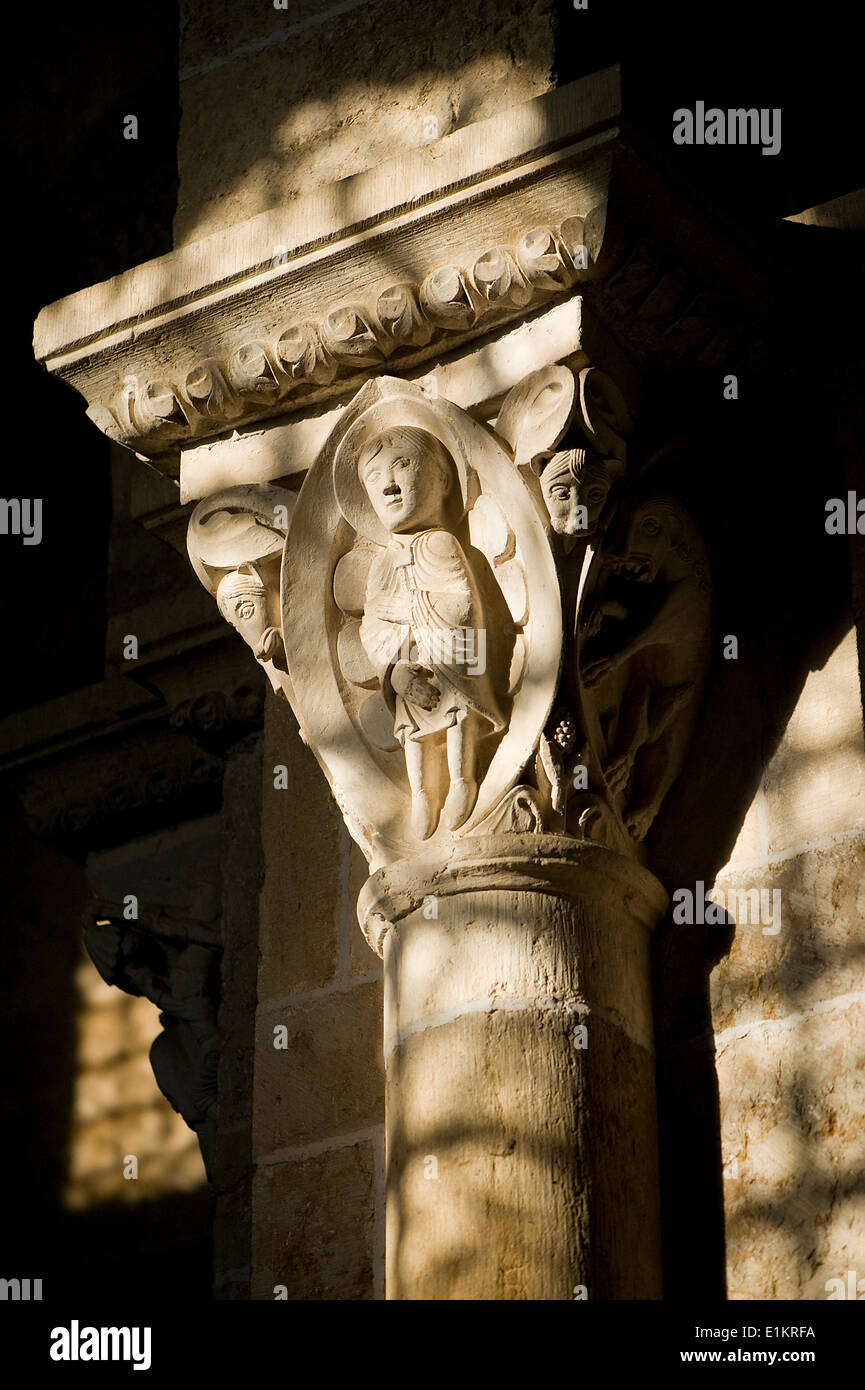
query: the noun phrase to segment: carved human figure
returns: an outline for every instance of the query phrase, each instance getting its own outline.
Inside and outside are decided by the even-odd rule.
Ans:
[[[557,555],[563,604],[571,634],[576,614],[582,571],[590,541],[594,550],[598,547],[605,527],[605,515],[612,486],[623,470],[621,460],[606,458],[588,449],[572,448],[554,453],[542,467],[540,475],[541,492],[554,535],[559,538]],[[597,633],[604,617],[616,611],[617,605],[603,602],[589,608],[581,617],[583,641]],[[566,660],[569,670],[575,661],[570,647]],[[572,696],[579,704],[579,695],[572,690]]]
[[[219,1041],[217,1018],[218,988],[218,953],[214,947],[190,939],[181,943],[171,932],[189,933],[191,922],[171,909],[140,907],[140,914],[133,929],[123,916],[123,903],[102,897],[91,900],[83,934],[89,955],[103,979],[131,995],[145,997],[159,1009],[162,1029],[151,1044],[150,1059],[158,1087],[198,1136],[209,1175],[213,1158]]]
[[[412,798],[412,830],[422,840],[432,835],[440,819],[447,828],[456,829],[466,821],[476,803],[478,742],[505,725],[485,663],[486,629],[478,586],[460,542],[445,523],[457,482],[455,463],[442,441],[420,427],[395,426],[368,439],[357,459],[358,478],[378,520],[389,534],[389,542],[372,561],[367,581],[360,637],[394,717],[394,736],[403,747]],[[447,794],[443,798],[445,762],[448,776]]]
[[[602,790],[601,767],[590,755],[582,693],[576,677],[577,657],[576,618],[583,573],[590,543],[596,549],[604,528],[605,514],[612,485],[624,469],[619,459],[605,458],[593,450],[582,447],[558,450],[535,461],[541,493],[550,522],[552,548],[557,559],[562,604],[566,622],[565,679],[564,688],[570,707],[564,727],[573,727],[568,744],[580,743],[580,751],[570,759],[562,741],[562,717],[553,717],[540,743],[537,773],[541,787],[549,782],[550,810],[567,824],[569,800],[578,791],[580,812],[601,802],[596,794]],[[578,785],[567,772],[572,762],[584,767],[589,780]],[[600,622],[599,614],[591,618],[596,628]]]
[[[618,709],[616,730],[605,767],[605,778],[612,794],[628,792],[625,825],[636,840],[643,839],[680,769],[696,715],[696,699],[705,677],[709,647],[710,588],[704,549],[693,521],[679,503],[667,497],[650,497],[635,507],[621,554],[605,556],[605,567],[626,581],[654,587],[654,601],[636,624],[625,623],[629,636],[622,644],[583,663],[582,680],[589,689],[616,682],[611,701]],[[602,601],[598,609],[620,621],[631,618],[631,605]]]
[[[277,696],[287,698],[287,669],[279,612],[279,583],[281,554],[296,499],[294,494],[277,486],[244,484],[224,490],[200,501],[190,517],[187,542],[190,558],[197,575],[216,600],[222,616],[233,625],[264,669]]]

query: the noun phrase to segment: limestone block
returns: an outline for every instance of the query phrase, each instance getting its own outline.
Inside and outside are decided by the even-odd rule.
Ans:
[[[810,851],[783,862],[736,873],[726,870],[715,881],[724,894],[736,889],[740,919],[730,949],[711,975],[712,1016],[716,1034],[726,1029],[746,1027],[763,1019],[782,1019],[788,1014],[817,1007],[834,997],[863,990],[865,983],[859,945],[865,912],[865,836],[830,849]],[[780,893],[780,929],[776,934],[752,923],[743,895],[755,887],[769,894]]]
[[[260,966],[258,988],[260,1000],[283,996],[290,991],[321,988],[334,978],[339,963],[339,920],[346,889],[347,849],[342,821],[313,758],[297,736],[295,720],[285,704],[269,699],[266,707],[265,740],[262,768],[262,830],[266,867],[260,902]],[[274,787],[274,767],[288,767],[288,787]]]
[[[276,1285],[286,1286],[288,1300],[365,1300],[373,1298],[375,1288],[377,1167],[380,1163],[380,1141],[372,1139],[331,1149],[302,1160],[260,1166],[255,1174],[253,1194],[254,1252],[252,1298],[264,1300],[274,1299]]]
[[[252,1178],[247,1182],[236,1183],[234,1187],[217,1194],[213,1203],[213,1240],[214,1294],[216,1298],[245,1300],[249,1298],[249,1255],[251,1235],[251,1218],[250,1211]]]
[[[820,840],[855,826],[865,828],[865,766],[855,629],[851,630],[821,670],[811,672],[778,749],[765,773],[765,791],[770,830],[769,847],[773,854],[796,848],[803,843]]]
[[[244,18],[223,1],[205,19],[188,17],[182,42],[182,116],[179,147],[180,188],[174,238],[179,246],[330,182],[355,173],[548,90],[552,84],[554,8],[550,0],[536,0],[530,7],[477,0],[468,5],[451,0],[437,11],[436,43],[419,51],[417,10],[410,0],[375,0],[362,6],[293,5],[280,12],[262,4]],[[282,30],[291,33],[286,42],[276,42]],[[239,102],[244,119],[235,119]]]
[[[377,981],[317,996],[294,1007],[272,1003],[259,1007],[256,1023],[256,1086],[253,1140],[255,1153],[260,1156],[290,1146],[303,1145],[381,1123],[384,1085],[381,1045],[382,989]],[[287,1048],[275,1048],[275,1026],[287,1027]]]
[[[180,51],[181,75],[185,78],[199,67],[208,68],[228,61],[237,52],[260,52],[272,46],[289,43],[285,51],[290,52],[290,40],[296,27],[315,26],[334,8],[327,0],[294,0],[289,8],[267,5],[238,6],[230,0],[222,0],[203,6],[183,0],[180,9]]]
[[[767,835],[764,793],[760,787],[747,812],[729,859],[727,868],[743,862],[764,860],[768,852],[768,839]]]
[[[734,1298],[826,1298],[825,1282],[851,1268],[865,1269],[865,1226],[858,1197],[865,1154],[865,1131],[860,1120],[865,1102],[865,998],[838,1001],[824,1012],[791,1018],[784,1023],[755,1024],[745,1036],[722,1040],[717,1058],[724,1163],[729,1294]]]

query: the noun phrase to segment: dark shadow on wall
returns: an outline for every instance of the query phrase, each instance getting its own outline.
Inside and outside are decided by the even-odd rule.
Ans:
[[[82,866],[31,837],[22,826],[18,808],[6,805],[0,813],[0,881],[3,885],[4,907],[1,930],[4,967],[0,984],[0,1047],[4,1060],[0,1104],[0,1181],[7,1196],[2,1228],[3,1277],[43,1279],[43,1297],[63,1309],[72,1295],[98,1299],[100,1304],[130,1299],[158,1302],[170,1297],[169,1288],[188,1302],[211,1297],[210,1205],[206,1189],[166,1194],[134,1205],[98,1204],[74,1213],[65,1207],[78,1065],[79,1000],[76,975],[82,957],[81,925],[90,890]]]
[[[786,216],[848,192],[862,184],[861,161],[853,134],[861,127],[859,55],[849,6],[842,0],[828,0],[818,18],[805,0],[781,5],[769,0],[758,0],[745,10],[697,10],[690,0],[666,0],[656,5],[633,0],[589,0],[586,9],[577,9],[573,0],[555,0],[557,28],[555,63],[558,86],[615,63],[621,63],[624,119],[670,158],[683,176],[720,206],[732,209],[747,227],[755,217]],[[673,113],[680,108],[694,109],[699,100],[707,107],[780,110],[781,147],[777,154],[764,156],[759,148],[673,144]]]
[[[14,6],[4,17],[3,160],[14,208],[14,255],[4,284],[4,377],[12,389],[21,436],[8,439],[0,471],[1,497],[42,499],[42,542],[24,546],[21,536],[0,535],[0,584],[10,604],[4,640],[0,716],[24,711],[103,679],[111,501],[108,442],[86,418],[84,401],[37,366],[31,348],[34,319],[43,305],[170,249],[176,190],[178,6],[170,1],[148,9],[95,2],[71,7],[56,1],[39,7]],[[3,1277],[43,1278],[45,1299],[74,1291],[104,1297],[118,1293],[118,1270],[123,1270],[123,1294],[174,1290],[185,1299],[211,1294],[207,1193],[195,1192],[118,1210],[95,1207],[75,1215],[63,1211],[76,1065],[76,968],[80,960],[82,913],[88,890],[81,862],[33,838],[23,827],[21,810],[5,787],[0,790],[0,887],[4,968],[0,1004],[0,1129],[5,1206],[2,1235]],[[124,140],[124,117],[138,118],[138,140]]]
[[[0,588],[27,594],[27,614],[6,625],[0,715],[101,679],[105,625],[107,532],[110,513],[109,444],[86,418],[84,401],[47,374],[34,360],[31,343],[35,318],[42,306],[169,250],[176,193],[177,89],[177,7],[171,2],[144,10],[97,3],[70,7],[57,2],[38,7],[14,6],[4,19],[3,162],[15,206],[15,259],[4,284],[4,379],[12,386],[21,438],[6,447],[0,471],[0,496],[43,499],[42,539],[39,545],[24,545],[20,537],[0,536]],[[124,140],[124,117],[138,116],[138,140]],[[34,627],[46,635],[39,656],[34,650]]]

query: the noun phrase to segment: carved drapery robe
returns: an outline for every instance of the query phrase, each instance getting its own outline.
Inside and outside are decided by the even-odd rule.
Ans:
[[[365,650],[382,683],[383,693],[394,714],[394,736],[403,744],[406,738],[418,739],[442,732],[473,710],[488,727],[483,732],[499,732],[505,725],[484,662],[486,630],[480,597],[459,540],[446,530],[432,529],[412,535],[395,535],[389,545],[373,560],[368,577],[360,637]],[[442,695],[432,711],[394,692],[389,677],[397,660],[411,660],[428,669]]]

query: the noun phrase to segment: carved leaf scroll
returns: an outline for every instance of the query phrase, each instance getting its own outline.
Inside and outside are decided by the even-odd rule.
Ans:
[[[275,409],[301,403],[311,390],[323,390],[342,378],[378,369],[399,349],[422,349],[439,338],[445,345],[449,335],[467,333],[501,321],[566,291],[593,272],[582,243],[584,218],[567,218],[559,228],[535,226],[511,245],[490,247],[465,265],[446,264],[435,267],[419,284],[399,283],[378,287],[367,301],[333,306],[318,321],[282,324],[272,338],[267,330],[223,356],[216,352],[181,372],[178,382],[122,380],[105,404],[92,404],[88,413],[95,423],[112,437],[136,448],[157,450],[213,432],[213,426],[272,414]]]

